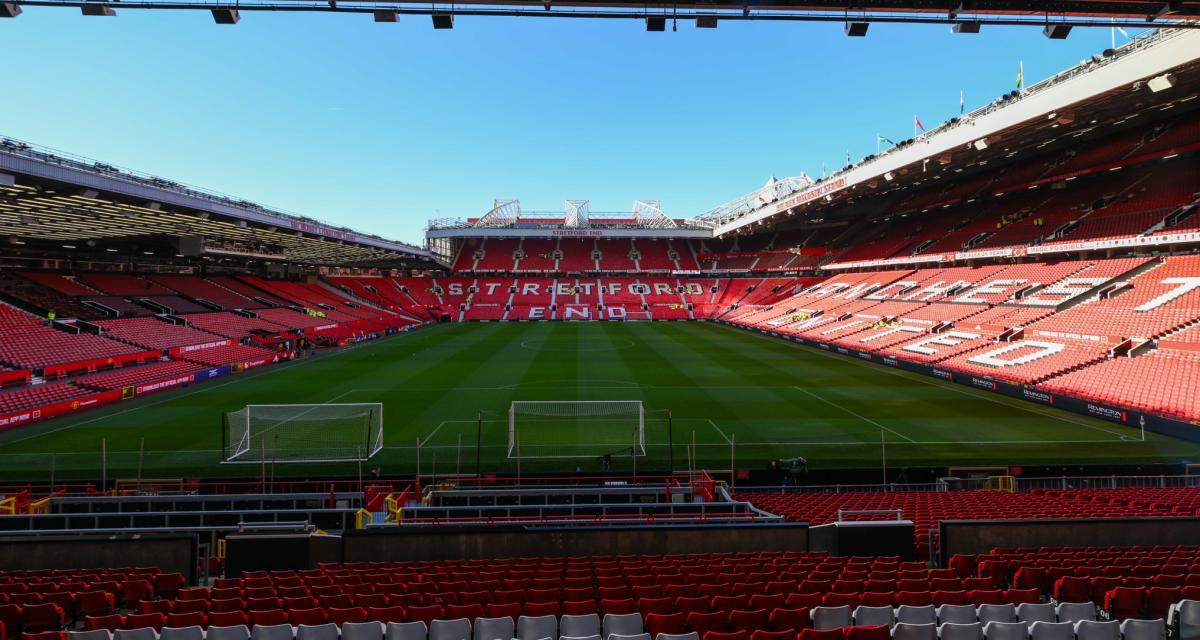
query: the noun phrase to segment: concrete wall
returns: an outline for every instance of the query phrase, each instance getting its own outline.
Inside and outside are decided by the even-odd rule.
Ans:
[[[134,536],[106,536],[50,535],[0,539],[0,569],[76,569],[138,567],[156,566],[166,573],[177,572],[187,576],[189,584],[195,584],[198,541],[196,535],[178,534],[148,535]]]
[[[706,525],[684,526],[564,528],[445,528],[381,529],[347,532],[343,539],[343,557],[346,562],[434,559],[481,559],[501,557],[688,553],[697,552],[778,551],[806,551],[808,547],[807,524],[771,524],[767,525]]]
[[[972,554],[983,553],[998,547],[1018,547],[1027,548],[1045,546],[1065,547],[1196,544],[1200,537],[1200,518],[1139,518],[1133,519],[998,520],[968,521],[943,521],[940,526],[941,566],[946,566],[947,559],[954,554]]]

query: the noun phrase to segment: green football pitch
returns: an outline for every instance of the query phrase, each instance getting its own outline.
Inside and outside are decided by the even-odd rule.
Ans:
[[[878,467],[884,446],[890,466],[1009,465],[1180,462],[1200,459],[1200,445],[1140,432],[1135,429],[709,323],[557,323],[446,324],[159,394],[0,434],[0,478],[7,480],[99,480],[104,440],[106,478],[133,478],[139,469],[143,478],[258,477],[259,465],[221,465],[222,414],[252,404],[383,403],[385,448],[364,466],[389,476],[414,473],[419,461],[421,474],[475,473],[477,453],[482,472],[594,472],[605,464],[599,455],[575,458],[509,457],[508,409],[513,401],[641,400],[645,411],[645,455],[635,458],[618,453],[609,461],[614,470],[665,470],[672,455],[676,469],[686,468],[687,449],[694,441],[698,467],[720,469],[739,468],[762,469],[772,459],[803,455],[812,467]],[[526,422],[520,429],[519,443],[526,452],[588,449],[594,454],[613,440],[612,428],[632,434],[632,422],[584,428],[543,419]],[[275,476],[355,475],[357,463],[275,464]]]

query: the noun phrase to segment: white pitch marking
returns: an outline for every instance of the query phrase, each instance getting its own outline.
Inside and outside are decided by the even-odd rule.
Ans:
[[[883,430],[893,434],[911,443],[915,443],[916,441],[901,433],[885,426],[873,420],[855,412],[837,403],[835,403],[820,396],[799,386],[794,386],[793,388],[860,419],[874,425]]]

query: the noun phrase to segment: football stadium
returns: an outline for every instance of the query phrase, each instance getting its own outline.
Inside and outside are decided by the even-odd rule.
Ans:
[[[9,56],[0,140],[0,640],[1200,640],[1200,2],[1127,0],[623,3],[600,0],[435,3],[279,0],[0,0],[0,49]],[[876,115],[919,102],[910,137],[879,131],[854,155]],[[706,199],[747,175],[768,175],[780,158],[821,168],[741,185],[738,197]],[[768,41],[779,34],[812,56],[801,74]],[[1013,55],[1015,82],[981,80],[997,57]],[[548,204],[545,195],[591,183],[598,196]],[[405,57],[378,47],[379,29],[401,29]],[[934,122],[930,93],[955,93],[956,108]],[[652,185],[667,199],[612,200]],[[909,69],[916,48],[936,56],[927,68]],[[479,196],[500,184],[529,198]],[[258,203],[283,196],[301,212]],[[762,59],[759,71],[719,58]]]

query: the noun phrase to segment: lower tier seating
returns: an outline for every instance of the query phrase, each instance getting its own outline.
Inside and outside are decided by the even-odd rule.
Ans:
[[[203,366],[194,363],[183,361],[168,361],[114,370],[109,372],[86,376],[75,380],[75,384],[85,387],[102,391],[138,385],[176,377],[203,370]]]

